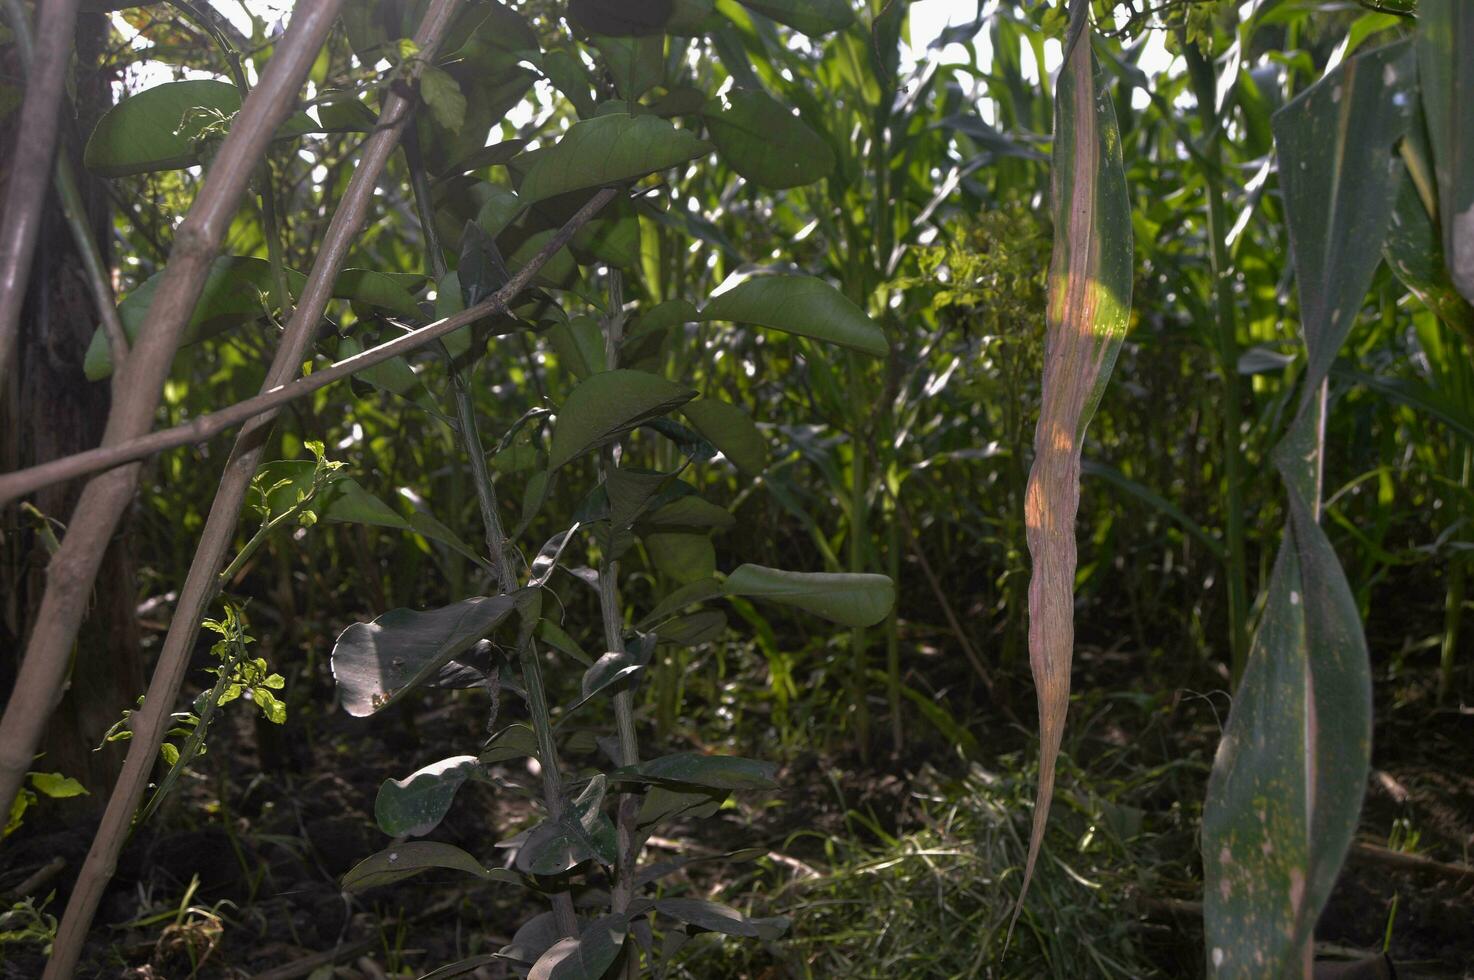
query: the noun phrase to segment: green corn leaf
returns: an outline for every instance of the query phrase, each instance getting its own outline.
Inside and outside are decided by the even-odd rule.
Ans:
[[[1417,42],[1417,65],[1423,106],[1434,156],[1444,248],[1452,280],[1465,299],[1474,304],[1474,58],[1474,6],[1464,0],[1427,0],[1420,6]]]
[[[1210,776],[1202,829],[1205,934],[1210,974],[1217,977],[1302,976],[1310,960],[1313,931],[1354,835],[1370,763],[1371,693],[1368,655],[1355,601],[1334,551],[1319,526],[1324,420],[1323,384],[1366,296],[1392,214],[1400,167],[1393,149],[1408,127],[1412,48],[1405,41],[1356,56],[1336,68],[1274,115],[1273,125],[1299,294],[1308,365],[1298,415],[1272,457],[1287,488],[1289,520],[1270,581],[1267,602]]]
[[[1046,350],[1041,408],[1035,434],[1035,455],[1025,496],[1026,538],[1033,565],[1029,588],[1029,651],[1039,711],[1039,781],[1025,870],[1013,916],[1014,923],[1022,909],[1046,827],[1068,703],[1074,639],[1074,588],[1077,560],[1075,534],[1083,437],[1109,379],[1129,322],[1133,258],[1131,214],[1112,99],[1093,53],[1088,2],[1074,0],[1066,57],[1057,80],[1051,193],[1055,236],[1048,281]]]

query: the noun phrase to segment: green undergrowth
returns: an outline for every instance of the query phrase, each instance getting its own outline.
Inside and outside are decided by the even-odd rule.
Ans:
[[[916,816],[903,832],[888,835],[870,818],[850,812],[851,833],[826,837],[806,831],[789,839],[790,849],[802,854],[806,844],[817,844],[825,858],[809,873],[780,866],[781,876],[729,883],[729,892],[752,895],[752,913],[788,915],[793,921],[791,934],[779,943],[741,944],[710,936],[690,947],[675,975],[706,980],[761,977],[929,978],[1143,977],[1176,975],[1178,934],[1143,922],[1137,899],[1171,876],[1172,850],[1191,847],[1191,836],[1178,833],[1179,814],[1153,815],[1127,802],[1147,796],[1173,774],[1141,771],[1128,783],[1096,784],[1070,761],[1062,760],[1061,790],[1028,902],[1010,939],[1007,933],[1026,852],[1035,770],[1016,758],[1002,758],[997,773],[975,765],[959,780],[928,771],[911,788]],[[1177,857],[1190,862],[1190,849]]]

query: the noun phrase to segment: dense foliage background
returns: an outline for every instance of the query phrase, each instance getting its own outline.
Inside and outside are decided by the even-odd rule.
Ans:
[[[792,921],[785,937],[748,942],[705,933],[679,951],[673,977],[1196,976],[1204,971],[1198,838],[1206,780],[1287,517],[1268,455],[1288,427],[1305,361],[1270,116],[1338,62],[1415,30],[1408,12],[1327,0],[1094,5],[1131,199],[1136,262],[1130,330],[1087,442],[1079,532],[1074,691],[1046,853],[1011,944],[1005,941],[1027,843],[1035,763],[1023,500],[1039,403],[1048,262],[1052,87],[1066,20],[1050,3],[983,2],[933,40],[908,30],[932,1],[716,4],[700,27],[650,52],[587,38],[560,3],[526,0],[497,10],[440,51],[444,90],[431,95],[383,180],[347,265],[389,276],[333,303],[312,357],[318,368],[392,336],[426,304],[445,313],[443,261],[470,283],[489,234],[514,269],[565,216],[554,209],[506,229],[503,193],[522,176],[507,164],[611,100],[642,104],[723,151],[655,175],[543,283],[574,312],[607,303],[609,266],[637,315],[761,270],[819,275],[881,326],[890,354],[872,359],[798,335],[695,320],[658,331],[626,357],[747,410],[769,447],[758,473],[717,457],[693,462],[684,477],[735,518],[708,553],[645,540],[624,559],[623,597],[635,621],[695,565],[883,573],[896,581],[895,610],[877,627],[851,629],[739,597],[688,646],[661,647],[634,700],[651,752],[729,753],[778,761],[777,792],[742,793],[712,817],[675,823],[649,842],[657,856],[710,857],[754,846],[738,863],[691,864],[669,888]],[[341,710],[328,659],[340,631],[395,607],[438,608],[484,587],[484,569],[410,518],[429,513],[462,541],[480,540],[477,493],[452,427],[455,386],[445,357],[427,350],[409,358],[413,374],[361,376],[290,404],[272,434],[265,459],[312,461],[312,444],[409,527],[294,519],[233,569],[185,686],[191,697],[215,686],[213,646],[239,621],[266,667],[250,698],[222,705],[199,756],[131,839],[92,936],[83,976],[410,976],[504,944],[536,909],[515,889],[437,873],[345,898],[340,876],[388,842],[373,820],[377,787],[486,737],[486,691],[417,692],[368,723]],[[1388,953],[1409,976],[1462,976],[1473,959],[1468,863],[1474,840],[1474,688],[1466,595],[1474,409],[1468,318],[1437,318],[1383,264],[1330,377],[1322,522],[1352,586],[1372,655],[1377,729],[1359,841],[1316,933],[1326,955]],[[189,565],[230,445],[225,437],[151,458],[76,652],[72,690],[36,768],[78,778],[90,795],[39,799],[0,849],[0,888],[13,889],[54,856],[79,864],[127,742],[104,740],[135,701]],[[258,391],[280,328],[267,237],[287,269],[306,271],[353,169],[364,128],[353,117],[403,81],[415,6],[352,0],[310,74],[307,129],[272,145],[273,232],[253,204],[236,214],[223,254],[262,260],[175,359],[156,424],[173,426]],[[281,26],[273,14],[179,1],[82,16],[69,122],[73,161],[95,156],[86,136],[110,104],[167,79],[256,77]],[[503,511],[527,560],[587,504],[588,481],[559,480],[538,506],[550,428],[536,410],[559,406],[592,365],[576,327],[496,337],[467,377]],[[105,414],[70,418],[100,393],[99,345],[63,223],[47,225],[26,317],[34,341],[3,406],[5,470],[93,444]],[[218,139],[205,121],[181,169],[83,174],[123,306],[161,267]],[[5,510],[3,677],[10,677],[36,606],[46,553],[75,496]],[[526,802],[471,784],[433,836],[481,855],[528,824]],[[0,936],[0,972],[32,977],[59,903],[46,884],[20,894]],[[798,110],[804,174],[773,173],[785,133],[760,127],[721,134],[714,113],[760,91]],[[603,641],[598,596],[571,575],[551,580],[570,645],[597,655]],[[584,667],[554,651],[543,668],[554,705],[575,701]],[[678,449],[641,432],[627,452],[664,471],[681,463]],[[4,35],[0,112],[14,104],[21,72],[13,34]],[[340,943],[342,965],[268,972]],[[592,733],[564,744],[576,766],[600,753]],[[613,713],[600,701],[583,720],[612,733]],[[74,441],[40,435],[65,417]],[[261,523],[248,509],[236,552]],[[520,31],[544,56],[527,62]]]

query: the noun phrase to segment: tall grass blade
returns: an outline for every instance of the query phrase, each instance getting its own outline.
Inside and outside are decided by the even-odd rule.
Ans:
[[[1042,404],[1035,436],[1035,456],[1025,496],[1026,535],[1033,566],[1029,589],[1029,651],[1039,710],[1040,746],[1039,781],[1028,856],[1010,931],[1023,906],[1046,827],[1068,702],[1074,633],[1073,592],[1077,560],[1075,534],[1083,436],[1108,381],[1127,328],[1132,280],[1133,238],[1119,136],[1112,101],[1092,51],[1093,36],[1088,24],[1088,3],[1076,0],[1072,7],[1067,53],[1056,87],[1052,190],[1055,236],[1050,268]]]
[[[1413,66],[1408,42],[1361,54],[1335,69],[1274,116],[1274,133],[1298,287],[1308,366],[1299,413],[1272,456],[1287,488],[1289,521],[1269,584],[1268,600],[1210,777],[1202,830],[1205,889],[1204,914],[1209,974],[1216,977],[1308,977],[1314,928],[1354,834],[1369,768],[1371,727],[1370,669],[1357,606],[1331,544],[1319,526],[1327,376],[1369,289],[1397,195],[1398,163],[1393,148],[1407,128]]]

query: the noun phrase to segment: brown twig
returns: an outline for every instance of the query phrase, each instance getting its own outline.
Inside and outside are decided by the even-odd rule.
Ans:
[[[507,310],[503,289],[492,297],[457,314],[412,331],[339,362],[215,412],[201,415],[191,422],[0,476],[0,507],[37,489],[73,478],[124,465],[162,451],[205,441],[255,416],[274,409],[389,359],[408,354],[469,324]],[[606,188],[597,193],[537,254],[524,269],[535,271],[553,254],[568,244],[574,234],[618,193],[614,188]],[[513,279],[519,290],[527,283],[520,274]]]
[[[24,897],[34,895],[39,892],[41,888],[64,869],[66,864],[66,859],[58,855],[15,886],[2,893],[5,897]]]
[[[1456,881],[1474,882],[1474,865],[1443,862],[1421,855],[1395,851],[1382,846],[1362,841],[1353,842],[1350,858],[1361,863],[1376,865],[1393,870],[1433,875]]]
[[[180,689],[204,611],[219,589],[219,573],[234,535],[242,504],[276,413],[272,411],[250,420],[238,437],[226,466],[159,657],[142,709],[134,715],[128,754],[62,921],[47,976],[68,976],[124,843],[170,720],[170,712]],[[330,227],[264,382],[266,391],[281,385],[296,372],[332,295],[332,286],[371,204],[377,181],[413,112],[410,98],[396,93],[387,98],[379,125],[366,142],[362,158]],[[420,49],[433,56],[451,20],[457,0],[437,0],[429,7],[415,40]],[[70,962],[57,963],[63,949],[71,949]]]
[[[0,227],[0,389],[5,383],[17,346],[21,311],[52,170],[67,71],[70,64],[79,0],[52,0],[40,5],[35,48],[22,105]]]

